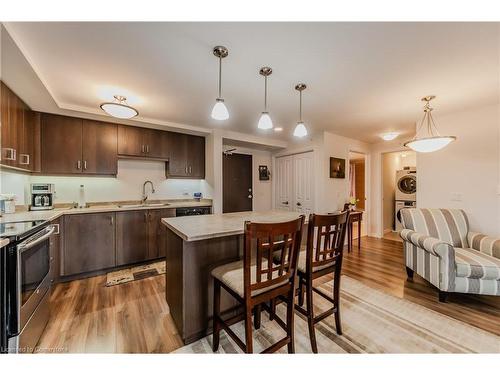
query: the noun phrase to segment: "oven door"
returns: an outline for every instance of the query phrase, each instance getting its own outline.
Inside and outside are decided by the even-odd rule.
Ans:
[[[11,315],[11,324],[9,327],[10,335],[16,335],[20,333],[49,289],[50,287],[50,237],[56,228],[52,226],[48,226],[41,231],[32,236],[18,245],[16,249],[17,262],[16,273],[17,278],[16,287],[16,295],[12,297],[16,298],[17,315],[17,320]],[[13,315],[16,313],[12,311]]]

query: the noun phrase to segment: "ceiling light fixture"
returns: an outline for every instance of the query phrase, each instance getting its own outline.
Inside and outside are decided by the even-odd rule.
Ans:
[[[404,143],[404,146],[408,147],[415,151],[424,153],[437,151],[445,147],[450,143],[456,140],[456,136],[441,136],[439,133],[435,124],[431,113],[433,109],[430,105],[430,101],[434,99],[435,95],[430,95],[420,99],[425,102],[424,109],[424,115],[413,139]],[[427,133],[424,137],[419,137],[419,133],[422,129],[425,122],[426,123]]]
[[[261,129],[266,130],[271,129],[273,128],[273,124],[270,116],[268,111],[267,110],[267,80],[268,76],[272,74],[272,68],[268,67],[262,67],[259,72],[265,79],[264,104],[264,110],[262,113],[258,123],[258,128]]]
[[[302,83],[295,85],[295,89],[300,92],[299,93],[300,97],[299,106],[299,121],[296,126],[293,135],[297,137],[303,137],[307,136],[308,133],[303,121],[302,120],[302,91],[306,89],[306,85]]]
[[[228,57],[228,49],[223,46],[216,46],[213,50],[214,55],[219,58],[219,69],[218,92],[218,96],[215,104],[213,108],[211,113],[211,117],[216,120],[226,120],[230,117],[221,94],[221,82],[222,70],[221,66],[222,62],[222,58]]]
[[[398,137],[399,133],[395,132],[388,132],[390,133],[385,133],[381,135],[381,138],[386,141],[390,141],[393,140]]]
[[[130,106],[126,103],[126,97],[118,95],[114,95],[114,102],[105,102],[100,105],[101,109],[111,116],[122,119],[129,119],[134,117],[138,115],[138,111],[134,108]]]

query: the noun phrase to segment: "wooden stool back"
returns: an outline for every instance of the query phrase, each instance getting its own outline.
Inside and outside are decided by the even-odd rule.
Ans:
[[[270,289],[287,281],[293,282],[296,274],[298,254],[300,250],[300,246],[302,235],[302,228],[305,218],[302,214],[298,219],[287,222],[279,223],[261,223],[245,222],[244,241],[244,293],[245,299],[251,298],[252,292],[258,290],[265,288]],[[273,261],[273,256],[278,252],[280,252],[279,262]],[[255,254],[255,262],[252,262],[252,254]],[[252,269],[252,265],[255,265],[255,270]],[[254,271],[254,275],[250,274]]]

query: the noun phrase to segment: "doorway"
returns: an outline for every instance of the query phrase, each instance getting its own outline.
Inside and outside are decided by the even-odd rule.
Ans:
[[[348,193],[348,199],[350,200],[354,198],[356,201],[355,210],[363,212],[361,227],[361,236],[367,235],[368,221],[368,217],[367,186],[367,159],[366,154],[354,151],[350,151],[348,155],[348,176],[349,180],[348,185],[349,190]],[[357,238],[358,234],[358,227],[359,223],[355,222],[353,225],[353,238]]]
[[[402,241],[399,236],[399,232],[402,228],[399,211],[404,207],[416,207],[416,180],[417,176],[416,163],[416,153],[413,151],[397,151],[397,152],[382,153],[382,226],[384,238],[398,241]]]
[[[252,155],[241,154],[226,152],[223,155],[223,213],[248,211],[252,211],[253,207],[252,174]]]

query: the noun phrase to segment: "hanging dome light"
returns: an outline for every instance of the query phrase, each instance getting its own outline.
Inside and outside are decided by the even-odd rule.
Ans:
[[[297,137],[303,137],[307,136],[308,132],[303,121],[302,120],[302,91],[306,89],[306,85],[302,83],[295,85],[295,89],[300,92],[299,93],[300,97],[299,106],[299,121],[296,126],[293,135]]]
[[[218,92],[218,96],[215,104],[213,108],[211,113],[211,117],[216,120],[227,120],[229,117],[229,113],[224,103],[224,99],[222,98],[221,91],[221,82],[222,70],[221,66],[222,58],[228,57],[228,49],[223,46],[216,46],[213,50],[214,55],[219,58],[219,69]]]
[[[122,119],[129,119],[134,117],[138,115],[138,111],[134,108],[130,106],[126,103],[126,97],[118,95],[114,95],[114,102],[105,102],[100,105],[101,109],[111,116]]]
[[[258,128],[261,129],[265,130],[272,129],[273,125],[272,120],[267,109],[267,77],[272,74],[272,69],[269,67],[262,67],[259,72],[265,79],[264,105],[264,110],[262,113],[258,123]]]
[[[431,113],[433,109],[430,105],[430,101],[434,99],[435,95],[431,95],[420,99],[425,102],[424,111],[424,115],[413,139],[404,143],[404,146],[408,147],[417,152],[427,153],[439,150],[445,147],[450,143],[456,140],[456,136],[441,136],[439,133],[435,124]],[[426,124],[427,134],[424,136],[419,136],[419,132],[423,129],[424,123]]]

